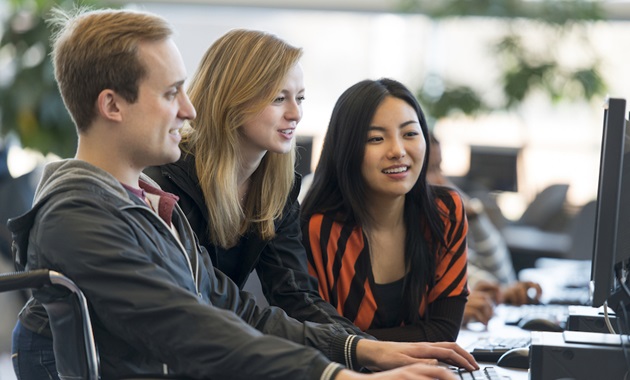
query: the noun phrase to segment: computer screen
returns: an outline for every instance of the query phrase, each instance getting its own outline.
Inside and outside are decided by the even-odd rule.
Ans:
[[[470,167],[465,179],[488,190],[508,191],[513,192],[518,191],[518,163],[520,152],[519,148],[472,145],[470,153]]]
[[[624,154],[621,179],[621,189],[619,211],[617,229],[616,262],[627,265],[630,260],[630,127],[626,119],[626,131],[624,145]]]
[[[630,230],[630,214],[628,209],[630,200],[630,162],[623,162],[628,159],[626,151],[630,146],[626,144],[626,103],[625,99],[609,98],[604,111],[604,120],[601,150],[593,253],[591,279],[591,296],[592,306],[599,307],[608,301],[608,305],[616,309],[618,301],[611,305],[611,300],[619,291],[615,270],[626,263],[629,254],[626,236]]]

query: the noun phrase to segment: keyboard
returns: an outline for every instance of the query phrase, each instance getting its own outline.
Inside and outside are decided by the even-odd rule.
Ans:
[[[549,320],[555,323],[560,327],[565,328],[569,313],[569,305],[547,304],[532,304],[530,305],[515,306],[503,305],[497,309],[497,313],[506,325],[518,325],[522,320],[527,319],[539,318]]]
[[[544,290],[541,297],[540,302],[544,304],[575,305],[590,306],[589,282],[591,273],[591,260],[573,260],[550,258],[541,258],[536,261],[536,268],[525,268],[519,272],[519,280],[524,281],[531,281],[539,283]]]
[[[453,369],[453,373],[455,373],[460,379],[465,380],[509,380],[510,378],[506,376],[500,376],[493,367],[486,367],[475,371],[469,371],[459,368]]]
[[[514,348],[520,348],[529,347],[531,341],[531,337],[518,337],[514,338],[500,337],[490,337],[481,339],[475,342],[468,350],[478,362],[489,362],[496,363],[501,356],[506,352]]]
[[[590,295],[588,287],[576,287],[566,286],[561,289],[545,296],[547,304],[566,305],[590,306]]]

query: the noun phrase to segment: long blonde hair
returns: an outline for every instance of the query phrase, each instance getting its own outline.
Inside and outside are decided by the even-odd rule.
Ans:
[[[191,101],[197,111],[197,118],[190,123],[191,128],[184,132],[183,144],[194,152],[199,183],[204,195],[209,217],[208,228],[210,238],[213,244],[228,248],[236,244],[240,236],[252,228],[263,240],[275,237],[275,220],[280,217],[294,180],[295,147],[287,154],[266,153],[256,171],[252,174],[248,192],[242,208],[237,189],[237,175],[239,168],[239,145],[238,129],[247,120],[257,115],[272,102],[280,90],[286,76],[302,55],[302,50],[292,46],[274,35],[260,31],[237,29],[224,34],[206,52],[188,90]]]

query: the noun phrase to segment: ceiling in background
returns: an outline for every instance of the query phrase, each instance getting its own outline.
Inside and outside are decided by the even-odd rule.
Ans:
[[[294,9],[317,10],[351,11],[360,12],[396,12],[398,11],[401,0],[182,0],[177,3],[202,4],[220,6],[266,8],[275,8]],[[630,1],[626,0],[605,0],[601,1],[606,12],[607,18],[613,20],[630,20]],[[176,3],[172,0],[135,0],[132,2],[141,3]],[[536,4],[537,0],[531,0],[532,4]]]

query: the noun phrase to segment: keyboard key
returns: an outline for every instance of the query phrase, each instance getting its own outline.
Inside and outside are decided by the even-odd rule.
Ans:
[[[463,369],[453,369],[454,373],[459,376],[463,380],[509,380],[509,377],[504,376],[500,376],[496,371],[494,367],[486,367],[479,370],[474,371],[470,372]]]

